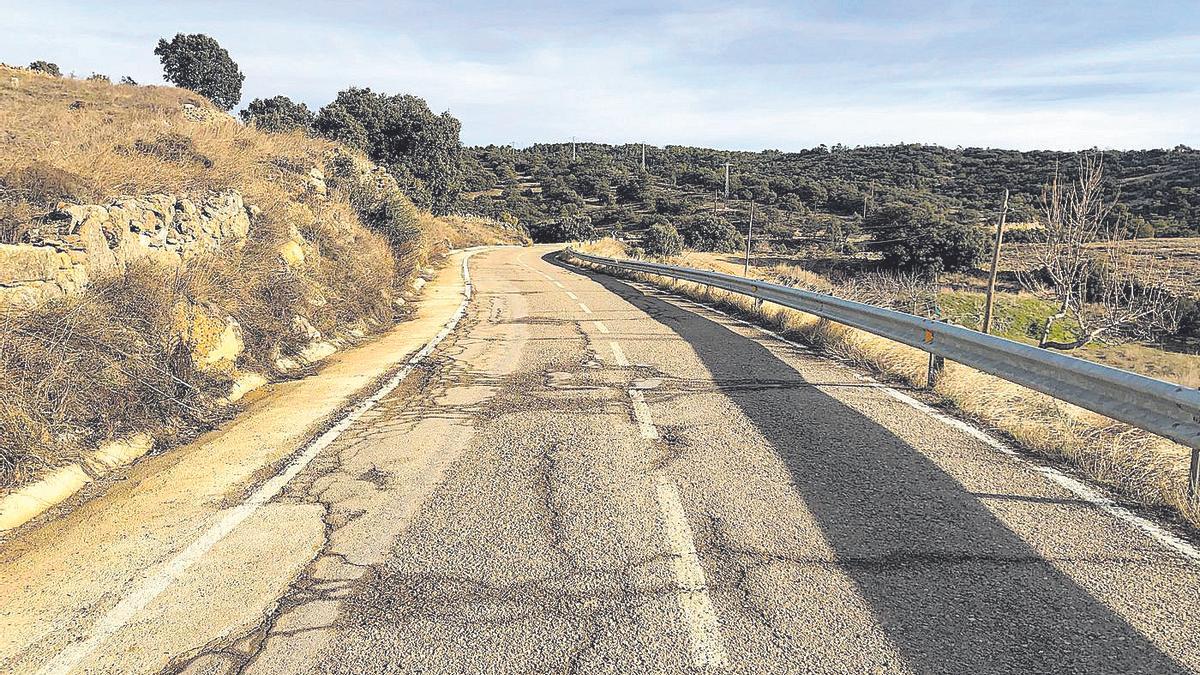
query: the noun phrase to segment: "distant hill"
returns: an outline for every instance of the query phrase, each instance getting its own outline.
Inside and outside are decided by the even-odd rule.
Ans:
[[[577,213],[587,214],[601,227],[636,227],[649,215],[685,216],[702,209],[724,190],[724,163],[729,162],[731,199],[758,203],[775,233],[822,229],[830,216],[851,219],[888,202],[928,203],[959,220],[984,222],[993,218],[1004,189],[1011,190],[1010,222],[1036,221],[1042,187],[1058,169],[1070,178],[1078,160],[1078,153],[945,147],[915,144],[861,147],[823,146],[799,152],[734,152],[683,146],[645,147],[646,169],[641,170],[642,146],[578,143],[572,160],[572,144],[568,144],[540,144],[519,150],[506,146],[473,147],[467,151],[469,183],[463,207],[497,217],[507,213],[535,229],[538,223]],[[1170,150],[1106,151],[1104,159],[1110,194],[1121,201],[1120,214],[1138,219],[1142,232],[1168,237],[1200,235],[1200,152],[1181,146]],[[736,225],[746,217],[745,204],[737,204],[729,219]]]

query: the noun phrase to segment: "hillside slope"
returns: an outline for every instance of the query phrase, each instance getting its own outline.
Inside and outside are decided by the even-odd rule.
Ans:
[[[483,219],[436,218],[415,208],[388,173],[341,146],[298,133],[268,134],[247,128],[194,93],[170,87],[139,87],[53,77],[20,69],[0,68],[0,367],[0,487],[20,483],[107,440],[145,432],[166,443],[214,422],[226,397],[235,397],[251,382],[302,372],[340,343],[381,330],[405,315],[404,294],[421,271],[451,247],[522,241],[524,233]]]

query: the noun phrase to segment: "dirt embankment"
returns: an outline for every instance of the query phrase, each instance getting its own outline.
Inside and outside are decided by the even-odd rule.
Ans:
[[[194,93],[169,87],[138,87],[52,77],[24,70],[0,68],[0,277],[0,493],[85,456],[107,442],[146,435],[157,448],[171,445],[229,414],[228,404],[259,382],[302,374],[337,347],[385,329],[407,315],[406,292],[451,247],[520,241],[524,234],[489,221],[434,217],[415,208],[388,173],[345,147],[298,133],[270,134],[247,128]]]

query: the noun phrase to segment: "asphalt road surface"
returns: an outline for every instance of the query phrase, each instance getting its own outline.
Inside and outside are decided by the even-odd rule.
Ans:
[[[341,433],[275,495],[185,570],[164,578],[162,594],[119,612],[137,579],[106,582],[86,604],[38,622],[29,598],[58,598],[64,591],[30,581],[16,590],[22,610],[2,613],[14,632],[0,663],[15,672],[354,673],[1176,673],[1200,669],[1200,565],[1147,532],[1078,496],[1041,470],[897,398],[854,371],[703,307],[646,286],[564,266],[544,248],[490,250],[471,259],[475,294],[461,323],[407,380]],[[204,527],[176,531],[178,551]],[[221,508],[236,509],[243,491],[230,491]]]

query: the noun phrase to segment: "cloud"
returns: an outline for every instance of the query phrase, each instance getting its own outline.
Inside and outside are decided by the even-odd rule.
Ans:
[[[438,111],[447,109],[464,121],[464,139],[471,143],[552,141],[567,138],[792,150],[824,143],[928,142],[1025,148],[1131,147],[1197,144],[1200,127],[1195,115],[1200,67],[1200,36],[1172,33],[1160,14],[1170,11],[1181,26],[1196,10],[1155,5],[1134,13],[1102,7],[1064,23],[1053,8],[1019,2],[983,6],[971,2],[842,4],[762,2],[747,7],[716,4],[662,7],[649,3],[568,7],[551,3],[520,4],[266,1],[232,10],[226,2],[116,2],[104,7],[52,2],[10,9],[2,59],[17,63],[47,57],[84,76],[93,71],[154,82],[160,71],[151,50],[158,37],[179,31],[211,33],[228,48],[247,75],[246,98],[285,94],[319,107],[348,85],[423,96]]]

